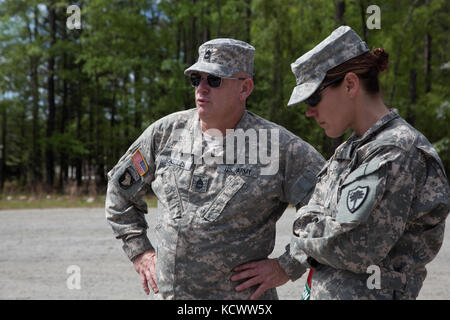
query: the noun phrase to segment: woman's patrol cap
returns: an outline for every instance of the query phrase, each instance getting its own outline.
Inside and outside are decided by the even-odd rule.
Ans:
[[[296,86],[291,95],[288,106],[298,105],[313,94],[325,78],[327,71],[351,59],[369,51],[367,44],[348,26],[341,26],[335,30],[325,39],[315,47],[297,59],[291,66],[292,71],[296,79]]]
[[[239,72],[245,72],[252,76],[253,74],[255,48],[247,43],[239,40],[224,38],[219,38],[206,42],[199,47],[199,54],[198,61],[183,72],[186,76],[195,71],[199,72],[203,72],[224,78],[232,77],[234,75]]]

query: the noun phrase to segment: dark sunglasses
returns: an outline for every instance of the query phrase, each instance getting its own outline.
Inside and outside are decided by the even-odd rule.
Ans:
[[[318,88],[310,97],[303,101],[306,105],[311,106],[315,106],[321,101],[321,97],[320,92],[332,84],[337,82],[341,80],[346,76],[344,75],[342,76],[337,78]]]
[[[208,85],[212,88],[216,88],[220,87],[222,80],[222,78],[209,74],[206,78]],[[204,77],[197,73],[194,73],[190,74],[190,81],[192,86],[194,87],[198,87]],[[230,77],[225,79],[245,80],[247,78],[237,78]]]

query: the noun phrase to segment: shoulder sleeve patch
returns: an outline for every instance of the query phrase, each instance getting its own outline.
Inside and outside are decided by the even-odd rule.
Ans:
[[[120,176],[118,181],[121,188],[123,189],[127,189],[137,181],[139,180],[139,177],[137,173],[133,167],[129,166],[130,167],[127,167],[121,176]]]
[[[379,171],[374,168],[379,168],[378,164],[373,164],[369,166],[364,165],[358,168],[349,175],[342,185],[342,190],[340,199],[337,205],[337,212],[336,219],[339,223],[362,222],[366,221],[370,214],[374,206],[377,195],[383,186],[385,180],[380,177]]]
[[[120,188],[121,192],[125,194],[128,197],[132,197],[142,188],[145,183],[145,179],[144,175],[151,170],[150,169],[142,153],[139,148],[137,150],[130,152],[122,157],[118,164],[111,171],[110,182],[114,184]]]
[[[144,174],[147,173],[149,169],[147,164],[139,149],[131,156],[131,157],[134,165],[140,176],[146,175]]]

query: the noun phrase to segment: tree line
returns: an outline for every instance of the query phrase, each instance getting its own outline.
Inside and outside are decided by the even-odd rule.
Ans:
[[[396,108],[405,119],[426,135],[439,152],[447,171],[450,167],[449,90],[450,57],[449,48],[449,2],[445,0],[410,0],[388,1],[348,0],[157,0],[92,0],[72,1],[0,0],[0,191],[59,192],[104,192],[107,180],[106,174],[143,130],[154,121],[172,112],[195,107],[193,90],[182,71],[196,61],[198,46],[212,38],[229,37],[249,42],[255,47],[255,88],[247,103],[248,110],[282,125],[313,145],[327,158],[331,156],[335,148],[344,138],[332,140],[326,137],[322,129],[304,115],[304,106],[285,107],[296,82],[289,65],[341,25],[349,25],[366,41],[370,48],[383,47],[390,55],[390,69],[381,79],[385,102],[389,107]],[[67,9],[71,4],[81,8],[81,29],[67,28]],[[380,7],[380,29],[369,29],[367,21],[369,4]]]

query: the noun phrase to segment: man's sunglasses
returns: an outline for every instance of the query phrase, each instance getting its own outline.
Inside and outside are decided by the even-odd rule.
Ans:
[[[209,74],[206,78],[208,85],[212,88],[219,88],[222,82],[222,78]],[[190,81],[192,86],[194,87],[198,87],[204,77],[197,73],[194,73],[190,74]],[[226,79],[244,80],[248,78],[239,78],[227,77]]]
[[[346,76],[344,75],[342,76],[337,78],[318,88],[310,97],[303,101],[306,105],[311,106],[315,106],[321,101],[321,97],[320,92],[332,84],[337,82],[341,80]]]

